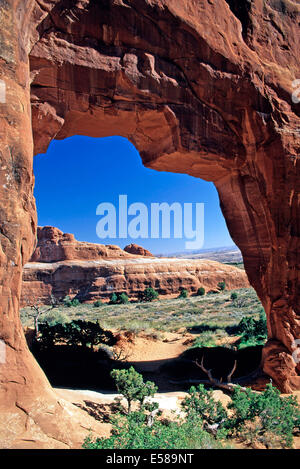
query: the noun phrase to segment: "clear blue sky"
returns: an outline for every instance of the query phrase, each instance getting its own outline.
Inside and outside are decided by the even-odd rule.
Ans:
[[[217,192],[213,184],[187,175],[155,171],[144,167],[138,152],[127,139],[120,137],[113,137],[98,139],[80,136],[77,136],[60,141],[52,141],[46,155],[37,155],[34,159],[35,186],[38,214],[38,222],[40,226],[49,225],[56,226],[64,232],[73,233],[78,240],[106,244],[117,244],[122,247],[129,243],[134,242],[143,246],[156,254],[184,251],[186,239],[146,239],[98,239],[95,226],[101,217],[95,213],[99,203],[106,202],[113,203],[118,211],[118,197],[122,194],[128,194],[128,205],[137,202],[142,202],[150,208],[151,203],[173,202],[188,203],[204,203],[205,239],[203,249],[215,247],[231,246],[234,244],[228,232],[219,204]]]

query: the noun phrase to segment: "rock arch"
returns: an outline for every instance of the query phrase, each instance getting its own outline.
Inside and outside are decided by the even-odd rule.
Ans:
[[[32,153],[44,152],[52,138],[60,139],[76,134],[98,137],[117,134],[127,137],[136,145],[146,166],[159,170],[187,173],[214,182],[219,192],[222,209],[232,237],[243,253],[246,271],[263,304],[268,318],[269,340],[264,351],[264,369],[284,392],[300,388],[299,368],[293,360],[294,340],[300,337],[299,236],[299,103],[292,96],[294,80],[300,77],[297,39],[300,7],[293,1],[255,0],[242,13],[235,1],[119,0],[6,0],[0,3],[0,79],[6,83],[6,101],[0,104],[0,205],[1,209],[0,232],[0,339],[6,343],[6,362],[0,365],[0,408],[7,417],[1,425],[7,425],[12,409],[29,416],[43,429],[42,410],[52,405],[58,411],[54,395],[46,379],[26,347],[18,312],[22,267],[35,248],[36,214],[33,190]],[[20,416],[20,429],[24,423]]]

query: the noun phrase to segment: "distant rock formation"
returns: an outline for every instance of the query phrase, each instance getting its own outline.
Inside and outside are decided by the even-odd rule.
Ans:
[[[125,247],[124,250],[125,251],[132,254],[137,255],[141,255],[147,257],[154,257],[152,253],[148,250],[136,244],[130,244]]]
[[[123,250],[117,246],[107,246],[76,241],[73,234],[66,234],[56,228],[47,226],[38,229],[38,244],[30,262],[24,266],[21,306],[25,306],[36,302],[49,303],[52,294],[56,299],[62,299],[66,296],[76,297],[83,301],[91,302],[101,298],[108,299],[113,292],[124,292],[129,296],[134,298],[147,287],[153,287],[162,295],[177,295],[182,287],[194,294],[201,285],[207,290],[216,289],[219,282],[225,280],[228,289],[245,287],[249,285],[246,273],[239,269],[213,261],[205,260],[154,258],[150,252],[135,244],[131,244]]]
[[[55,227],[47,226],[37,228],[37,238],[38,240],[36,248],[31,258],[30,262],[41,262],[45,263],[69,260],[94,260],[106,258],[108,259],[129,258],[136,257],[136,255],[149,255],[148,252],[141,247],[136,245],[129,245],[131,246],[135,246],[135,257],[130,254],[131,251],[126,252],[118,246],[112,245],[106,245],[77,241],[73,234],[65,233]]]

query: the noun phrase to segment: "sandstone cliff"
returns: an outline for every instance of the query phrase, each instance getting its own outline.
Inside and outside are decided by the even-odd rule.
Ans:
[[[162,295],[177,295],[181,288],[185,288],[191,293],[195,293],[199,287],[203,286],[208,291],[217,288],[218,283],[224,280],[228,289],[247,287],[249,283],[245,272],[235,267],[208,260],[166,259],[153,257],[150,252],[135,244],[131,244],[127,247],[133,254],[126,252],[117,246],[107,246],[75,241],[73,234],[64,234],[55,227],[38,227],[38,244],[30,262],[24,266],[23,275],[21,306],[37,303],[50,303],[51,295],[60,300],[68,295],[72,297],[76,296],[80,301],[94,301],[98,299],[108,299],[113,292],[123,292],[132,298],[137,298],[139,292],[150,286],[154,288]]]
[[[68,260],[94,260],[106,258],[110,259],[127,258],[137,257],[135,255],[144,255],[145,250],[141,247],[136,245],[134,256],[122,249],[118,246],[97,244],[77,241],[72,233],[64,233],[56,227],[46,226],[37,228],[37,246],[31,258],[30,262],[54,262]]]

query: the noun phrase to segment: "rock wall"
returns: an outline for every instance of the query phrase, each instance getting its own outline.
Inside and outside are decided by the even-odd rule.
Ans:
[[[293,84],[299,77],[299,4],[290,0],[256,0],[242,4],[236,0],[102,0],[5,0],[0,3],[0,78],[6,84],[6,95],[0,104],[0,290],[1,294],[0,337],[6,348],[6,361],[0,365],[0,393],[1,426],[6,434],[0,445],[8,445],[30,422],[56,438],[60,425],[54,432],[53,413],[51,426],[46,424],[50,412],[41,413],[56,401],[46,379],[28,351],[19,319],[19,307],[22,267],[30,258],[34,249],[36,229],[36,214],[33,192],[32,155],[45,150],[52,139],[81,134],[98,137],[117,134],[129,138],[138,149],[145,165],[158,170],[186,173],[214,182],[219,192],[222,209],[232,237],[242,252],[247,273],[265,308],[268,318],[269,340],[264,352],[264,369],[284,392],[300,387],[299,366],[294,362],[295,339],[300,338],[299,251],[300,226],[299,219],[299,104]],[[12,411],[16,424],[10,426]]]
[[[156,258],[147,250],[135,244],[131,244],[122,249],[117,246],[96,244],[77,241],[73,234],[65,233],[54,227],[46,226],[37,228],[37,245],[29,263],[24,266],[23,273],[22,291],[20,307],[35,304],[50,304],[52,296],[59,300],[69,296],[78,298],[82,302],[90,302],[100,299],[108,299],[113,292],[125,293],[131,298],[137,298],[139,293],[148,287],[153,287],[162,295],[178,295],[181,288],[185,288],[191,293],[195,293],[199,287],[203,286],[207,291],[218,289],[218,282],[225,281],[228,289],[241,288],[249,286],[248,278],[245,272],[239,269],[213,261],[205,260],[170,259]]]
[[[145,257],[145,258],[104,260],[92,261],[65,261],[45,264],[32,262],[25,265],[23,275],[21,306],[26,306],[34,304],[50,304],[51,295],[60,300],[69,295],[77,298],[83,302],[90,302],[100,299],[108,300],[113,292],[125,293],[132,299],[138,297],[138,293],[151,286],[162,295],[178,295],[181,288],[185,288],[191,293],[195,293],[199,287],[203,286],[207,291],[218,290],[218,282],[225,281],[227,289],[231,289],[248,287],[249,283],[245,272],[238,268],[207,260],[159,259]]]

